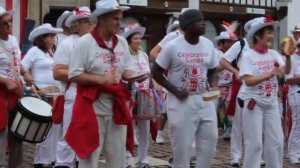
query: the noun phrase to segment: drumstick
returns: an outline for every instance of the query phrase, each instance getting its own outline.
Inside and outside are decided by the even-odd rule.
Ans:
[[[37,90],[36,89],[34,85],[32,85],[31,88],[33,93],[40,99],[41,99],[40,95],[39,95]]]

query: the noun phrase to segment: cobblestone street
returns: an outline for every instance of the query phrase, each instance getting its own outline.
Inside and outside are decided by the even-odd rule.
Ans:
[[[227,141],[224,141],[220,135],[220,137],[218,143],[216,154],[212,168],[232,168],[229,164],[230,158],[230,148],[229,144],[231,144]],[[154,144],[151,140],[149,151],[149,156],[159,159],[163,160],[168,161],[171,155],[171,150],[170,141],[167,135],[167,133],[165,133],[165,139],[167,139],[164,145],[162,145]],[[24,162],[22,167],[25,168],[32,168],[33,166],[34,146],[34,145],[26,143],[24,143]],[[299,168],[300,166],[294,166],[288,163],[288,159],[286,157],[286,150],[285,152],[285,160],[283,168]],[[150,166],[154,168],[165,168],[169,167],[167,165],[155,166],[151,166],[151,160],[150,162]]]

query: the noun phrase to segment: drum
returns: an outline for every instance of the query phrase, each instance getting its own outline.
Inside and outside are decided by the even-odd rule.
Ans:
[[[137,119],[148,120],[160,117],[159,110],[159,103],[156,97],[151,89],[147,89],[149,90],[140,90],[134,93],[135,95],[135,99],[136,103],[135,107],[133,111],[133,119]],[[160,96],[158,97],[161,97],[161,93],[158,92]]]
[[[204,101],[208,101],[216,99],[220,97],[220,91],[218,90],[214,90],[216,91],[210,91],[203,94],[203,99]]]
[[[38,143],[44,141],[52,125],[52,118],[51,105],[50,105],[46,102],[35,97],[22,97],[24,98],[20,98],[16,107],[16,113],[9,128],[10,132],[15,136],[20,139],[27,142],[34,143]]]

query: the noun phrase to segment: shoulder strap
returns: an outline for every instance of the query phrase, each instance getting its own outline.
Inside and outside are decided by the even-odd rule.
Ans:
[[[238,41],[240,42],[241,48],[239,53],[236,59],[236,64],[237,64],[240,58],[245,45],[245,42],[243,38],[239,38]]]
[[[244,48],[245,46],[245,40],[242,38],[240,38],[238,39],[241,45],[241,49],[237,57],[236,58],[236,63],[238,63],[241,56]]]

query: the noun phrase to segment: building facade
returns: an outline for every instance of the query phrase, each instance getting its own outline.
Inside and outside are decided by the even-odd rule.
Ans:
[[[229,21],[238,20],[240,25],[237,31],[240,36],[246,35],[243,29],[244,24],[249,20],[255,17],[270,14],[276,19],[280,19],[280,25],[275,45],[285,36],[289,35],[289,31],[298,23],[300,23],[300,18],[295,11],[300,8],[300,0],[118,0],[121,5],[126,5],[131,7],[131,10],[125,12],[124,14],[125,22],[138,22],[147,29],[144,41],[145,50],[148,51],[162,39],[166,33],[166,27],[174,21],[178,17],[181,9],[188,7],[201,9],[204,14],[207,23],[206,36],[212,40],[222,29],[219,25],[224,21]],[[49,22],[55,25],[55,22],[59,15],[65,10],[72,10],[78,6],[90,6],[92,10],[95,8],[95,4],[97,0],[1,0],[0,5],[8,10],[10,9],[14,9],[13,34],[22,42],[25,37],[26,39],[26,24],[25,20],[28,19],[35,21],[35,26],[45,22]]]

